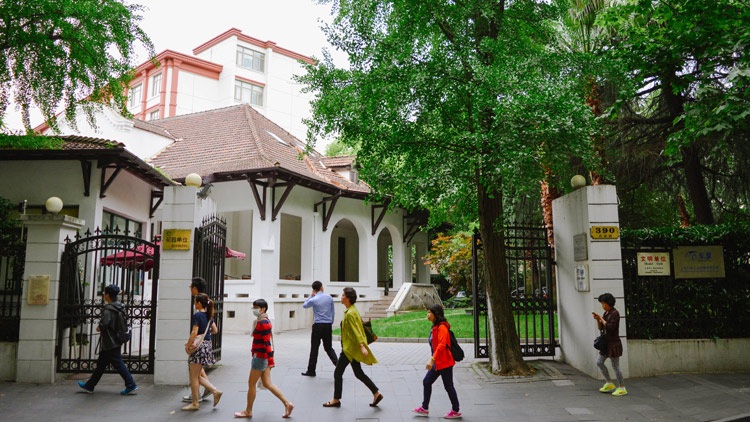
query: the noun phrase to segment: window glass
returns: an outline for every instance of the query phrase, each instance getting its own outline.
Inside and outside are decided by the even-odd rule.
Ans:
[[[251,49],[240,46],[239,45],[237,51],[236,64],[239,66],[254,70],[260,72],[264,72],[265,54],[255,51]]]
[[[161,73],[158,74],[152,77],[152,79],[150,89],[150,96],[155,96],[160,93],[161,87],[161,83],[162,77]]]
[[[140,84],[136,86],[131,88],[129,98],[129,107],[133,107],[139,104],[142,98],[141,99],[142,88],[142,84]]]
[[[242,81],[236,79],[235,84],[235,98],[236,100],[260,106],[263,106],[263,87]]]

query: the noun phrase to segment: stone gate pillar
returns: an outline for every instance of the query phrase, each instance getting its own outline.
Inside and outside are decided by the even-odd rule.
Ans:
[[[558,313],[559,337],[563,359],[569,364],[595,378],[603,378],[595,364],[598,351],[593,348],[593,340],[598,334],[591,312],[604,313],[597,299],[601,293],[612,293],[616,299],[616,306],[621,316],[619,333],[623,344],[623,355],[619,363],[625,377],[629,376],[625,316],[625,310],[620,239],[592,239],[591,228],[605,226],[619,228],[618,202],[615,185],[585,186],[552,202],[553,212]]]
[[[20,218],[27,230],[26,258],[22,292],[20,329],[17,355],[16,382],[54,384],[56,371],[55,350],[57,335],[57,319],[59,286],[61,267],[61,257],[64,250],[66,237],[73,239],[77,231],[86,223],[82,220],[64,215],[48,214],[44,215],[22,215]],[[31,277],[44,277],[43,282],[34,286],[35,297],[29,300],[29,292]]]
[[[193,275],[194,230],[199,224],[201,206],[200,199],[196,197],[197,188],[188,186],[170,186],[165,188],[164,195],[162,233],[169,229],[188,230],[190,239],[189,249],[181,250],[162,249],[157,293],[156,338],[156,346],[154,376],[154,383],[161,385],[185,385],[189,383],[187,356],[184,350],[184,345],[188,338],[190,330],[191,293],[189,287]]]

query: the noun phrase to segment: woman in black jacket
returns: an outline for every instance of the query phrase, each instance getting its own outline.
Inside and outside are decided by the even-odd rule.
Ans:
[[[619,334],[620,313],[614,307],[615,303],[615,299],[613,295],[609,293],[604,293],[597,298],[605,312],[602,316],[592,312],[594,318],[597,322],[598,329],[604,331],[606,339],[606,348],[600,352],[596,362],[606,380],[605,384],[599,391],[605,393],[612,391],[612,396],[621,396],[627,394],[622,373],[619,366],[619,359],[622,355],[623,349]],[[619,386],[616,388],[611,379],[608,370],[604,364],[606,358],[609,358],[616,375]]]

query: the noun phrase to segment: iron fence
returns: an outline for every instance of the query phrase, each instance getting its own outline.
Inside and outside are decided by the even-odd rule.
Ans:
[[[25,258],[26,244],[25,239],[16,241],[0,244],[0,341],[9,342],[16,342],[19,338],[22,286],[22,282],[25,264]]]
[[[193,277],[202,277],[207,283],[207,294],[214,303],[214,321],[219,329],[218,333],[211,336],[213,353],[217,361],[221,360],[222,345],[223,309],[225,265],[226,249],[226,221],[214,215],[205,219],[200,227],[195,229],[193,272]]]

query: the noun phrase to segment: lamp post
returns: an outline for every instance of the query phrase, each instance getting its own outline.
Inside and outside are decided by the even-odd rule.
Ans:
[[[187,175],[185,179],[185,186],[201,187],[202,183],[202,179],[201,176],[196,173],[192,173],[188,175]]]
[[[58,197],[53,196],[53,197],[48,198],[45,204],[45,207],[48,212],[52,214],[58,214],[62,210],[63,206],[63,201]]]

